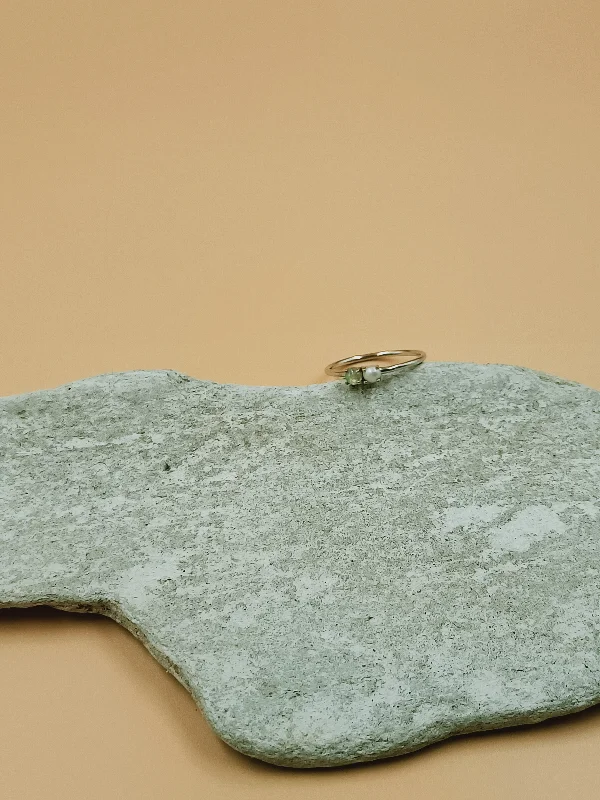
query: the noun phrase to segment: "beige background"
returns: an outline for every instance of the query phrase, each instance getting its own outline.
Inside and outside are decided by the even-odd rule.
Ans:
[[[25,392],[104,372],[167,367],[217,381],[256,384],[303,384],[321,381],[323,364],[356,351],[386,347],[423,347],[434,360],[517,363],[600,387],[598,300],[600,287],[600,5],[594,0],[421,0],[417,2],[336,0],[147,0],[89,2],[6,0],[0,4],[0,221],[0,395]],[[540,798],[599,797],[600,709],[525,729],[460,738],[404,758],[355,768],[301,772],[273,768],[240,756],[215,739],[185,691],[153,661],[140,644],[110,620],[39,610],[0,613],[0,797],[4,800],[243,798]]]

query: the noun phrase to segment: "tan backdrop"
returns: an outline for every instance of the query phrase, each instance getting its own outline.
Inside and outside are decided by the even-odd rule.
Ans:
[[[368,348],[423,347],[434,360],[514,363],[544,370],[599,387],[600,5],[594,0],[417,0],[319,0],[137,0],[90,3],[71,0],[5,0],[0,6],[0,144],[2,157],[0,211],[0,395],[31,391],[100,373],[132,369],[171,368],[215,381],[287,385],[319,382],[326,362]],[[1,800],[258,798],[390,798],[598,798],[599,709],[525,729],[460,738],[403,758],[354,768],[302,772],[273,768],[238,755],[216,739],[184,690],[153,661],[140,644],[110,620],[41,610],[0,613],[0,794]]]

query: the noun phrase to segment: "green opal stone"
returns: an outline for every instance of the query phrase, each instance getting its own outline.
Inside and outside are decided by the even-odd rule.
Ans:
[[[346,370],[344,378],[346,383],[349,385],[357,385],[363,383],[363,374],[361,368],[353,368],[351,367]]]

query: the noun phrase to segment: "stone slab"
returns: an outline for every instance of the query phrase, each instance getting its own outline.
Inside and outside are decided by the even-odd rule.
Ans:
[[[430,363],[373,387],[349,388],[340,381],[303,387],[251,387],[196,380],[174,371],[136,371],[98,376],[58,388],[0,399],[0,607],[47,605],[106,614],[127,627],[190,692],[218,735],[239,751],[272,763],[296,767],[331,766],[407,753],[452,735],[537,721],[592,706],[600,699],[600,392],[529,369],[499,365]]]

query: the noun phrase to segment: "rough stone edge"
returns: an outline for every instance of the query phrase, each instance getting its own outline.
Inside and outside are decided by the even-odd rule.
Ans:
[[[180,371],[166,368],[164,369],[136,369],[102,373],[65,382],[52,387],[14,394],[0,396],[0,403],[4,400],[15,400],[61,390],[84,383],[115,377],[150,375],[174,378],[182,382],[187,382],[237,391],[279,390],[283,393],[295,393],[308,390],[315,391],[331,390],[333,386],[347,390],[340,380],[330,379],[317,383],[302,385],[287,385],[222,383],[208,379],[199,378]],[[529,367],[498,362],[425,361],[420,365],[410,368],[409,372],[418,371],[422,368],[439,367],[501,368],[516,372],[533,374],[541,380],[564,386],[577,387],[599,392],[599,389],[575,380],[563,378],[547,372]]]
[[[187,690],[216,735],[229,746],[244,755],[278,767],[305,769],[342,767],[357,763],[364,763],[406,755],[459,736],[535,724],[553,718],[571,715],[594,706],[600,703],[600,686],[596,696],[589,700],[567,705],[568,701],[557,699],[553,707],[526,712],[521,715],[507,715],[448,725],[439,733],[407,746],[402,745],[386,748],[380,751],[353,757],[347,754],[325,758],[302,755],[282,756],[270,749],[262,749],[243,744],[248,741],[248,735],[238,736],[235,731],[221,730],[206,707],[202,697],[194,691],[185,672],[128,616],[118,602],[107,600],[85,603],[77,603],[57,597],[44,597],[27,601],[0,602],[0,612],[5,609],[44,606],[67,612],[100,614],[118,623],[139,640],[156,661]]]

